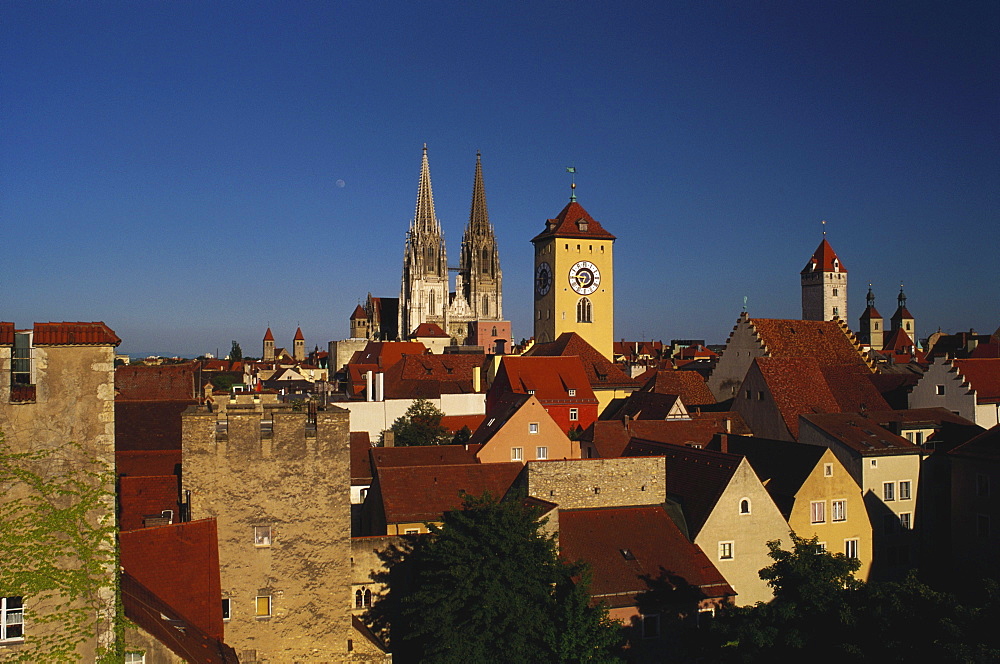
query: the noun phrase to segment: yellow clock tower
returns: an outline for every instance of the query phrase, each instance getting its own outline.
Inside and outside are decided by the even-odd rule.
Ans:
[[[607,358],[613,359],[614,319],[614,302],[612,249],[615,236],[603,229],[576,200],[575,194],[556,218],[547,220],[545,230],[532,239],[534,247],[534,334],[536,343],[552,342],[563,332],[576,332]]]

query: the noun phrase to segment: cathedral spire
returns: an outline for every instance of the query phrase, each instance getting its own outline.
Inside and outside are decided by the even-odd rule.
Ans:
[[[475,232],[483,233],[492,230],[489,223],[489,217],[482,174],[481,157],[481,153],[477,150],[474,183],[469,222],[469,228]]]
[[[435,213],[427,153],[426,142],[423,147],[423,151],[416,206],[412,229],[419,231],[440,233],[441,229]]]

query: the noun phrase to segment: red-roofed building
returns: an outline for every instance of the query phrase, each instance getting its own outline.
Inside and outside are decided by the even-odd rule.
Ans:
[[[423,354],[421,355],[404,355],[384,373],[384,392],[383,399],[438,399],[444,394],[476,394],[482,391],[482,367],[485,359],[483,355],[475,354]]]
[[[943,407],[985,428],[990,428],[1000,423],[1000,358],[971,358],[953,360],[943,359],[935,360],[914,387],[910,395],[910,406],[914,408]]]
[[[686,406],[690,408],[715,405],[716,400],[704,379],[699,373],[692,371],[680,371],[667,369],[653,371],[640,389],[641,392],[647,392],[678,395]]]
[[[442,354],[445,348],[451,344],[451,337],[435,323],[425,322],[417,326],[411,333],[408,338],[412,341],[418,342],[424,345],[433,353]]]
[[[534,395],[556,423],[566,432],[576,429],[584,429],[598,418],[598,401],[592,389],[581,358],[574,356],[505,356],[486,397],[486,411],[487,419],[492,416],[502,397],[509,394]]]
[[[120,476],[119,481],[119,529],[123,532],[152,526],[167,525],[179,518],[179,477],[173,474],[158,476]]]
[[[822,241],[800,274],[802,299],[802,319],[814,321],[827,321],[847,318],[847,271],[825,237],[825,232]]]
[[[558,423],[553,419],[534,395],[508,394],[499,399],[481,426],[475,431],[470,440],[470,447],[477,447],[476,457],[479,462],[488,463],[515,461],[524,463],[529,461],[553,459],[580,459],[580,444],[570,440]]]
[[[583,457],[615,458],[626,455],[626,449],[631,439],[636,438],[660,443],[697,448],[708,448],[717,434],[730,433],[745,434],[750,432],[737,413],[711,413],[712,417],[700,417],[683,420],[598,420],[585,435],[581,444]]]

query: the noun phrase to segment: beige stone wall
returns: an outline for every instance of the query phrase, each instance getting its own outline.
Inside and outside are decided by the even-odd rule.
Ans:
[[[746,316],[742,315],[733,330],[721,355],[717,364],[707,382],[709,388],[720,402],[734,397],[755,357],[760,357],[764,355],[764,350],[760,341],[755,334]]]
[[[172,651],[143,629],[137,626],[130,626],[125,631],[126,652],[140,652],[144,654],[144,664],[184,664],[185,660],[176,655]]]
[[[306,429],[306,414],[284,407],[266,408],[266,414],[231,406],[227,413],[228,439],[216,440],[216,414],[193,408],[183,415],[183,485],[191,493],[192,518],[217,518],[223,595],[230,598],[232,618],[226,625],[226,641],[246,660],[272,663],[352,661],[348,641],[356,641],[350,620],[352,606],[349,481],[349,413],[336,407],[317,413],[315,435]],[[271,597],[271,616],[257,616],[257,597]],[[261,434],[261,420],[273,420],[273,435]],[[271,528],[268,539],[263,537],[262,528]]]
[[[818,272],[808,273],[801,276],[802,298],[802,319],[816,321],[832,320],[835,316],[843,319],[847,319],[847,272]]]
[[[76,470],[109,471],[102,487],[106,495],[99,508],[87,515],[91,524],[115,525],[114,488],[114,346],[47,346],[34,348],[36,400],[30,403],[10,403],[11,347],[0,347],[0,429],[8,445],[17,453],[45,449],[52,450],[71,442],[80,445],[79,449],[63,448],[58,464],[48,463],[33,470],[41,474],[66,475]],[[94,661],[97,647],[110,645],[114,635],[111,627],[116,580],[113,566],[107,566],[104,585],[98,589],[97,627],[94,636],[83,641],[77,651],[83,661]],[[44,635],[45,630],[62,628],[62,624],[46,625],[31,621],[31,616],[58,613],[60,598],[41,603],[25,596],[25,643],[0,646],[0,661],[18,649],[29,648],[33,637]],[[26,495],[22,486],[0,486],[0,500]]]
[[[519,482],[529,496],[558,504],[560,509],[588,508],[662,504],[666,498],[666,467],[664,457],[631,457],[612,459],[586,459],[528,462],[526,472],[519,477]]]

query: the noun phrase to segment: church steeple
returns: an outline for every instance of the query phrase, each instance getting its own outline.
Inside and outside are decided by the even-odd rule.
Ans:
[[[847,318],[847,270],[827,240],[824,221],[823,239],[800,274],[802,298],[802,319],[822,321],[837,318]]]
[[[411,230],[416,229],[421,232],[441,233],[441,228],[435,213],[426,143],[424,144],[415,213]]]
[[[897,300],[898,304],[897,309],[890,320],[892,331],[902,330],[909,336],[915,347],[919,344],[915,333],[915,319],[906,307],[907,298],[903,290],[903,285],[901,282],[900,291]]]
[[[859,330],[857,336],[860,342],[867,345],[876,350],[881,350],[883,347],[884,333],[884,321],[881,315],[874,306],[875,298],[870,283],[866,299],[867,307],[859,319]]]
[[[460,257],[460,272],[462,280],[462,293],[476,319],[502,320],[502,294],[501,283],[502,277],[495,234],[489,218],[482,172],[481,154],[477,152],[473,189],[469,220],[463,235]]]

